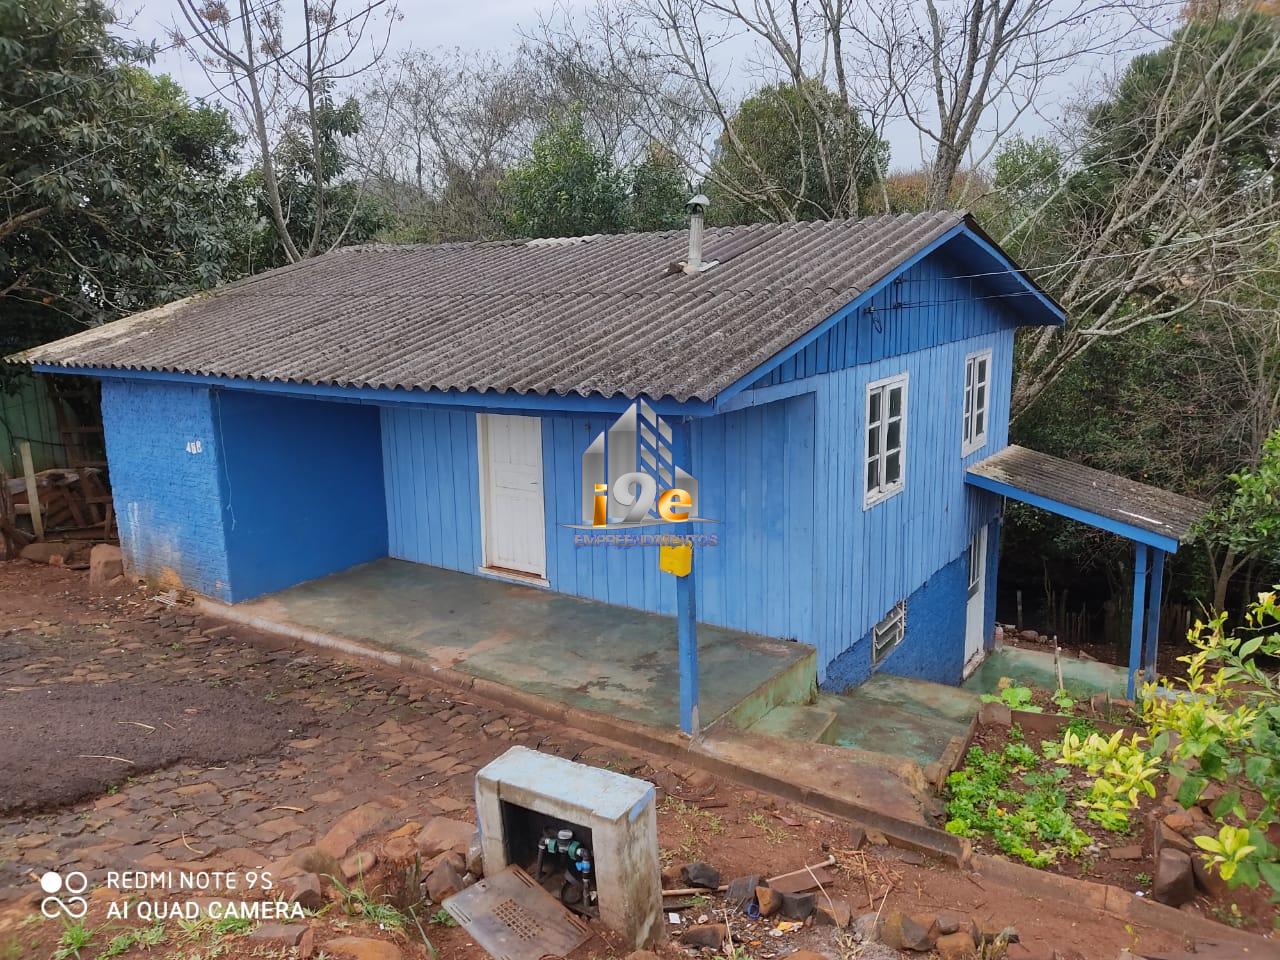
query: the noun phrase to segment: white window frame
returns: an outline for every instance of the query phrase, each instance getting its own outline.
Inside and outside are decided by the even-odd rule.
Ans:
[[[872,662],[873,666],[878,664],[901,643],[905,635],[905,601],[899,601],[872,629],[871,637],[872,643]]]
[[[872,382],[867,385],[864,405],[861,484],[864,510],[901,492],[905,488],[908,418],[908,374],[904,372]],[[892,484],[883,482],[890,451],[885,449],[891,419],[888,415],[890,391],[897,387],[901,387],[901,411],[896,419],[900,424],[898,454],[898,479]],[[877,394],[881,395],[879,420],[872,424],[872,398]],[[876,464],[877,483],[872,488],[868,486],[869,471],[873,460]],[[873,430],[877,433],[876,453],[870,453],[870,437]]]
[[[985,547],[987,528],[983,526],[978,528],[971,537],[969,548],[968,571],[968,596],[972,597],[976,594],[983,581],[983,574],[982,565],[985,561]]]
[[[965,359],[963,380],[962,429],[962,456],[966,456],[978,450],[987,443],[989,433],[991,398],[992,349],[986,349],[969,354]],[[977,374],[981,361],[985,361],[985,378],[981,382],[982,405],[980,409],[976,406],[979,384]],[[981,431],[977,430],[975,422],[981,415]]]

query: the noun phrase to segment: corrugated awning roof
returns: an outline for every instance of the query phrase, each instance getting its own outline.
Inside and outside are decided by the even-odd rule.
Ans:
[[[340,387],[568,394],[708,400],[753,371],[919,252],[963,225],[982,235],[965,213],[933,212],[917,215],[842,221],[755,225],[707,230],[704,258],[718,265],[693,277],[669,268],[687,254],[687,231],[550,240],[354,247],[269,272],[28,351],[14,359],[57,367],[170,373]],[[1052,303],[1035,289],[1018,303],[1030,322],[1057,322]]]
[[[1209,508],[1207,503],[1016,445],[1011,446],[968,467],[966,482],[972,485],[1004,495],[1172,552],[1190,533]]]

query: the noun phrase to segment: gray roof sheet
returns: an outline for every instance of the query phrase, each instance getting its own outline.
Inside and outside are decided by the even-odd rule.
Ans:
[[[967,473],[977,477],[985,477],[1035,495],[1181,542],[1209,508],[1203,502],[1152,486],[1016,445],[1011,446],[970,466]]]
[[[21,360],[65,367],[167,372],[346,387],[498,391],[708,400],[759,366],[927,245],[968,218],[961,212],[932,213],[858,220],[757,225],[707,230],[704,258],[719,264],[694,277],[668,269],[687,253],[686,231],[549,240],[350,247],[92,329],[24,353]]]

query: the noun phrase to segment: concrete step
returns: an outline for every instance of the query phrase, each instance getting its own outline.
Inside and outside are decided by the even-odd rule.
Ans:
[[[820,706],[804,704],[785,704],[773,708],[749,728],[752,732],[794,741],[821,743],[836,720],[835,712]]]

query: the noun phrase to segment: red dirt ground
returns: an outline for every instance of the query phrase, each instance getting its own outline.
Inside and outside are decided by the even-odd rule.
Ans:
[[[51,956],[64,928],[34,910],[39,896],[30,867],[49,849],[69,863],[117,864],[130,851],[144,863],[197,861],[211,867],[229,856],[275,859],[323,834],[336,814],[370,798],[471,821],[471,770],[517,742],[654,781],[660,789],[659,837],[665,864],[703,857],[727,878],[749,873],[773,876],[836,855],[834,893],[848,897],[855,915],[868,909],[961,912],[983,923],[1016,927],[1023,938],[1008,951],[1010,960],[1057,957],[1115,960],[1122,948],[1173,951],[1186,947],[1176,936],[1062,900],[1036,898],[946,865],[881,845],[850,851],[850,825],[702,773],[682,763],[602,743],[589,735],[378,666],[347,661],[298,643],[280,641],[241,629],[212,641],[200,635],[205,623],[167,625],[149,617],[141,596],[105,599],[90,595],[84,574],[11,561],[0,565],[0,697],[13,687],[49,687],[74,681],[81,692],[130,682],[140,675],[193,677],[215,672],[220,685],[190,685],[191,708],[215,713],[222,694],[243,694],[269,715],[268,703],[292,704],[306,712],[307,739],[278,743],[254,757],[217,760],[188,756],[182,763],[130,778],[115,793],[44,814],[0,816],[0,884],[17,881],[16,898],[0,903],[0,960]],[[837,960],[856,957],[832,928],[810,927],[778,937],[736,919],[731,924],[752,958],[771,960],[807,946]],[[231,936],[219,942],[181,943],[172,924],[163,947],[133,947],[117,955],[130,959],[281,956]],[[420,941],[330,909],[312,922],[318,949],[336,931],[396,942],[406,960],[429,956]],[[439,955],[446,960],[481,960],[485,955],[461,929],[423,923]],[[86,923],[94,939],[78,956],[95,959],[119,930],[103,920],[107,903],[95,901]],[[627,951],[599,924],[575,959],[622,957]],[[685,918],[716,917],[720,902],[688,906]],[[163,843],[147,834],[160,821],[176,825]],[[673,943],[660,949],[665,958],[689,954]],[[186,782],[196,788],[179,799],[175,787]],[[68,741],[66,749],[94,751]]]

